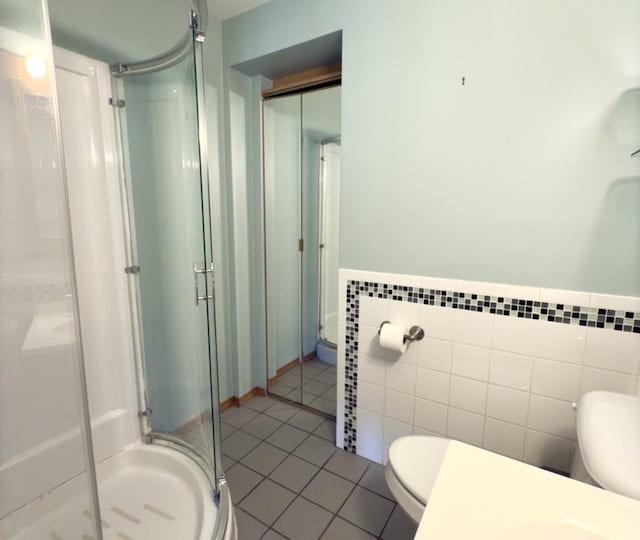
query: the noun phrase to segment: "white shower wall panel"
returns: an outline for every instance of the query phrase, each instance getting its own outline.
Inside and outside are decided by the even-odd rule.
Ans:
[[[57,80],[69,194],[78,301],[82,318],[81,327],[96,459],[103,460],[137,439],[137,429],[132,354],[124,263],[112,111],[107,103],[109,86],[108,66],[58,48],[55,52]],[[41,213],[29,214],[29,208],[22,209],[22,215],[14,214],[14,222],[9,225],[15,238],[23,236],[24,266],[16,269],[14,290],[21,290],[22,301],[12,306],[14,323],[10,326],[2,325],[10,334],[3,336],[1,410],[10,414],[1,420],[0,453],[0,491],[5,495],[0,504],[0,515],[6,514],[85,470],[79,427],[79,404],[76,391],[78,381],[74,367],[75,339],[71,284],[64,275],[74,262],[59,255],[50,248],[63,245],[64,212],[55,210],[56,199],[40,201],[40,208],[48,208],[46,220],[58,220],[54,227],[33,228]],[[34,179],[35,192],[38,182],[56,183],[46,167],[58,167],[55,157],[41,153],[40,172]],[[44,133],[43,127],[33,124],[31,137]],[[30,185],[23,176],[23,190]],[[34,264],[34,254],[40,261]]]

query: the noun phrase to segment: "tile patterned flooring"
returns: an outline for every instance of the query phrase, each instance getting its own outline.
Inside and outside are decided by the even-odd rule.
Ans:
[[[408,540],[414,537],[417,527],[396,503],[386,485],[382,466],[335,447],[335,423],[320,416],[268,397],[255,397],[243,407],[229,409],[222,414],[224,464],[238,522],[239,540],[344,540],[382,539],[387,540]]]
[[[302,403],[307,406],[335,416],[336,412],[336,385],[337,375],[335,366],[315,358],[288,371],[280,377],[277,383],[269,387],[270,393]]]

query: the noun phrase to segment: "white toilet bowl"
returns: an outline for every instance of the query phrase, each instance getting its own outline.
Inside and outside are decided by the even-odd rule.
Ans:
[[[393,442],[389,450],[389,460],[385,470],[385,479],[390,490],[400,505],[411,518],[418,524],[424,511],[449,443],[449,439],[425,436],[406,436],[398,439]]]

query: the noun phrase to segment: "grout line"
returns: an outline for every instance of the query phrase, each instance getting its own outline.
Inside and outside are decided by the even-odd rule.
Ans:
[[[303,487],[300,491],[301,492],[296,493],[294,498],[283,510],[276,518],[273,522],[272,526],[273,525],[283,516],[295,501],[298,497],[299,497],[303,498],[309,502],[313,502],[301,496],[302,491],[310,484],[317,475],[321,469],[322,468],[318,468],[318,469],[311,478]],[[270,480],[278,485],[282,485],[271,479]],[[318,505],[315,503],[311,503],[321,508],[323,508]],[[275,529],[274,530],[280,534],[282,534],[280,532]],[[290,453],[288,454],[291,456],[294,454]],[[299,445],[295,448],[297,449],[300,445]],[[292,491],[288,487],[289,491]],[[296,457],[298,456],[293,456]],[[287,459],[286,457],[285,460]],[[286,486],[281,486],[284,487]]]
[[[380,533],[378,536],[379,539],[382,539],[382,536],[388,525],[391,520],[392,517],[395,512],[397,507],[398,507],[398,503],[394,501],[394,505],[382,528]]]
[[[359,487],[364,490],[379,496],[393,503],[391,511],[381,530],[379,535],[375,536],[375,538],[380,539],[398,503],[387,498],[363,486],[359,483],[365,475],[373,462],[368,464],[359,480],[354,485],[348,495],[338,509],[334,514],[334,517],[323,531],[320,537],[324,534],[336,517],[342,519],[353,526],[369,535],[374,536],[371,532],[367,530],[355,523],[354,523],[345,517],[339,515],[339,513],[352,495],[356,488]],[[341,478],[345,478],[338,475]]]
[[[299,497],[323,510],[332,514],[332,517],[327,525],[321,533],[320,537],[324,534],[337,517],[339,517],[355,527],[369,534],[372,534],[365,529],[338,514],[340,512],[357,487],[368,492],[378,496],[392,503],[393,506],[389,515],[377,538],[380,538],[388,524],[397,506],[397,502],[366,487],[360,484],[367,472],[371,467],[372,461],[361,458],[369,462],[358,479],[354,481],[339,474],[325,468],[327,464],[335,454],[340,449],[336,447],[333,453],[320,466],[294,454],[297,449],[315,433],[303,431],[308,434],[292,451],[286,451],[275,446],[264,439],[258,439],[288,454],[266,477],[245,464],[240,459],[238,462],[250,470],[262,477],[261,481],[236,503],[236,506],[268,528],[262,536],[266,535],[269,530],[273,530],[279,534],[282,534],[272,527],[287,511],[293,503]],[[268,525],[245,509],[240,507],[240,503],[243,501],[267,479],[286,490],[294,494],[294,498],[275,519],[272,525]],[[313,501],[302,495],[302,493],[312,482],[319,474],[321,470],[348,481],[352,484],[352,488],[336,512],[332,512],[321,505]],[[295,457],[318,468],[308,482],[297,492],[281,484],[269,476],[290,456]],[[278,421],[282,424],[286,424],[295,427],[285,421]],[[245,433],[251,435],[240,428],[237,428]],[[271,436],[272,433],[266,437]],[[321,440],[325,440],[320,437]],[[269,417],[268,415],[263,415]]]
[[[282,427],[286,422],[279,421],[282,425],[277,428],[272,432],[265,438],[256,437],[256,436],[243,430],[242,428],[238,428],[238,431],[242,431],[243,434],[249,435],[255,438],[260,441],[260,442],[240,458],[236,460],[236,463],[240,463],[251,470],[254,471],[262,476],[264,476],[260,471],[256,471],[249,466],[243,463],[242,461],[247,455],[255,450],[261,443],[265,443],[281,451],[291,455],[300,446],[313,434],[304,430],[299,430],[306,433],[306,437],[296,446],[291,451],[281,448],[267,440],[276,431]],[[286,424],[291,427],[297,427],[290,424]],[[302,458],[307,463],[312,463]],[[275,467],[277,468],[282,462],[282,461]],[[274,419],[266,415],[264,415],[271,419]],[[286,460],[286,456],[283,460]],[[272,470],[269,474],[271,474]],[[223,452],[224,455],[224,449]]]

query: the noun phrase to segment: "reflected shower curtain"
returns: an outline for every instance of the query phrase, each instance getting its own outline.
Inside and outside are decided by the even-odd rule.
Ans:
[[[338,268],[339,208],[340,176],[341,147],[339,143],[324,143],[322,147],[322,155],[320,179],[321,203],[320,214],[321,226],[320,241],[321,248],[320,261],[320,338],[333,344],[337,344],[338,330]]]

